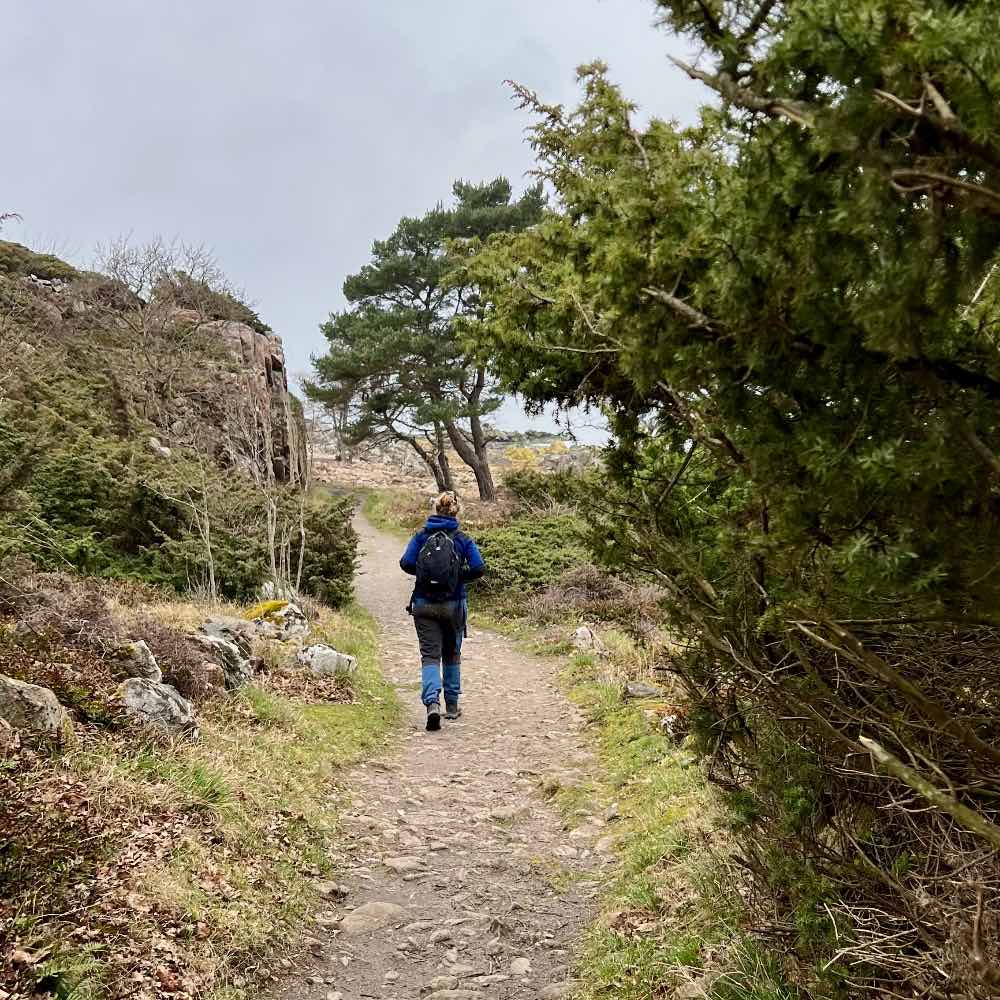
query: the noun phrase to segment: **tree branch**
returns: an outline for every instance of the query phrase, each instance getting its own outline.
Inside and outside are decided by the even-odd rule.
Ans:
[[[978,812],[961,803],[937,787],[874,740],[861,736],[859,741],[888,773],[919,793],[935,808],[949,815],[964,828],[982,837],[996,849],[1000,849],[1000,827],[988,820]]]
[[[709,330],[713,329],[713,324],[709,317],[672,294],[660,289],[652,287],[646,287],[641,290],[646,294],[667,305],[689,321],[691,327]]]
[[[980,185],[972,184],[951,176],[933,171],[909,168],[897,168],[891,172],[891,182],[894,188],[903,193],[914,193],[932,189],[937,186],[948,187],[983,198],[991,205],[993,214],[1000,214],[1000,193]]]
[[[763,97],[744,87],[739,86],[728,73],[711,74],[701,70],[674,57],[670,57],[672,62],[693,79],[700,80],[718,93],[728,102],[744,109],[774,117],[783,117],[805,128],[813,128],[813,117],[818,108],[805,102],[784,99]]]

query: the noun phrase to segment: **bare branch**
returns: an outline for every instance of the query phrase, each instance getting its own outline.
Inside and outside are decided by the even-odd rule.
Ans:
[[[701,81],[717,92],[730,103],[747,110],[762,113],[771,117],[783,117],[805,128],[813,128],[813,117],[818,109],[805,102],[775,98],[763,97],[744,87],[739,86],[728,73],[710,74],[674,57],[669,58],[690,77]]]

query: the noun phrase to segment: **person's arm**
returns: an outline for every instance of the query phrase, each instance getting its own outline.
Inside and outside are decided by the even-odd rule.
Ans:
[[[422,542],[422,533],[418,533],[411,538],[400,560],[399,564],[404,573],[415,576],[417,565],[417,558],[419,554]]]
[[[471,582],[478,579],[484,575],[486,568],[485,563],[474,541],[471,538],[467,540],[466,564],[463,570],[462,579],[464,583]]]

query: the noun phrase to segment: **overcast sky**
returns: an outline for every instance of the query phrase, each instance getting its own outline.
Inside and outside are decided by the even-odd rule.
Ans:
[[[479,180],[505,174],[519,187],[533,162],[522,133],[529,119],[515,108],[503,81],[509,77],[534,88],[547,102],[575,102],[574,67],[600,57],[644,114],[690,121],[706,92],[668,63],[668,53],[685,54],[686,44],[654,28],[651,0],[182,0],[153,5],[143,0],[0,0],[3,28],[0,74],[3,164],[0,210],[20,212],[24,221],[6,226],[3,236],[90,265],[96,243],[130,232],[138,242],[159,235],[209,246],[235,285],[244,288],[262,316],[283,338],[291,371],[305,371],[324,343],[317,325],[342,304],[341,281],[365,262],[373,239],[387,235],[401,216],[419,214],[448,196],[453,179]]]

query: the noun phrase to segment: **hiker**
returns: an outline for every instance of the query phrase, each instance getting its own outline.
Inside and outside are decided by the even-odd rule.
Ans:
[[[408,544],[399,564],[403,571],[416,577],[414,589],[407,611],[413,616],[420,649],[422,669],[422,701],[426,708],[426,729],[432,731],[440,730],[442,675],[447,720],[460,717],[459,697],[461,690],[460,666],[462,641],[467,633],[467,602],[465,585],[483,575],[486,566],[474,541],[459,530],[458,518],[460,503],[455,492],[444,492],[435,502],[435,512]]]

